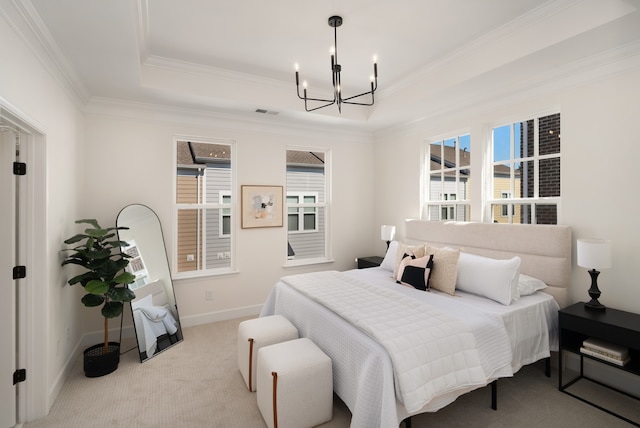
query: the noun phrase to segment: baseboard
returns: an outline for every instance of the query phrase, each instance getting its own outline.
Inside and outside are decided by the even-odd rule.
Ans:
[[[182,327],[188,327],[206,324],[244,317],[255,316],[259,315],[263,305],[249,306],[214,312],[189,316],[181,316],[180,319]]]
[[[49,397],[48,404],[53,405],[64,384],[69,376],[80,355],[83,348],[82,341],[82,337],[76,344],[64,363],[63,367],[56,377],[48,393]],[[46,409],[46,414],[49,414],[50,408]]]

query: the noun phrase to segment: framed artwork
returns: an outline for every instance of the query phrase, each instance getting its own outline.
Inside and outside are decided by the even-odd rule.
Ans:
[[[241,228],[283,227],[283,210],[284,206],[283,193],[283,186],[249,185],[241,185]]]

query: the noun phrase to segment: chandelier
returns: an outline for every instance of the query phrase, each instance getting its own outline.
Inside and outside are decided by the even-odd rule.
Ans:
[[[333,99],[312,98],[307,96],[307,84],[305,80],[303,83],[303,95],[300,94],[299,73],[297,63],[295,73],[297,92],[298,97],[304,101],[305,109],[308,113],[331,105],[336,104],[340,113],[342,104],[348,104],[370,106],[374,105],[374,94],[377,88],[377,65],[375,57],[373,66],[374,73],[370,80],[371,90],[359,94],[344,98],[342,96],[341,73],[342,68],[338,61],[337,28],[342,25],[343,19],[339,16],[331,16],[328,20],[328,25],[334,29],[334,45],[331,50],[331,65],[333,89],[334,94]],[[366,95],[371,95],[370,102],[357,102],[353,100]],[[308,101],[324,103],[323,104],[312,108],[308,106]]]

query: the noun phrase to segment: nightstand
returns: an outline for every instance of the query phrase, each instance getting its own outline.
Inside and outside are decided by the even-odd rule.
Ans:
[[[591,311],[585,308],[584,303],[577,303],[559,311],[559,390],[584,402],[637,426],[640,424],[575,394],[565,389],[582,379],[597,383],[636,399],[640,398],[618,390],[611,386],[590,378],[584,374],[584,358],[621,370],[640,376],[640,314],[636,314],[609,308],[604,311]],[[587,338],[601,339],[614,344],[629,348],[630,360],[626,365],[621,366],[581,353],[580,348],[583,342]],[[567,383],[563,383],[563,353],[568,351],[580,356],[580,375]]]
[[[375,256],[369,256],[371,257],[366,257],[358,258],[357,261],[357,268],[360,269],[380,266],[383,260],[383,257]]]

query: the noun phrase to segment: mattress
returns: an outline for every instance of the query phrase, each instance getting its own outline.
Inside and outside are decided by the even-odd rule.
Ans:
[[[261,316],[279,314],[288,318],[298,329],[301,336],[310,338],[332,359],[334,370],[334,390],[352,412],[351,427],[396,427],[407,415],[439,410],[457,397],[479,386],[472,386],[445,393],[434,398],[418,411],[408,412],[396,396],[396,381],[391,357],[382,345],[340,316],[295,290],[283,281],[279,281],[273,289],[261,312]],[[438,306],[444,310],[456,307],[451,313],[462,313],[460,307],[478,308],[501,319],[507,332],[512,356],[511,367],[494,375],[497,377],[509,376],[524,365],[548,356],[554,342],[557,348],[557,305],[552,297],[543,293],[525,296],[507,307],[477,296],[461,293],[452,296],[435,292],[427,293],[393,283],[389,272],[380,268],[346,271],[347,276],[370,283],[391,288],[412,298],[436,301]]]

